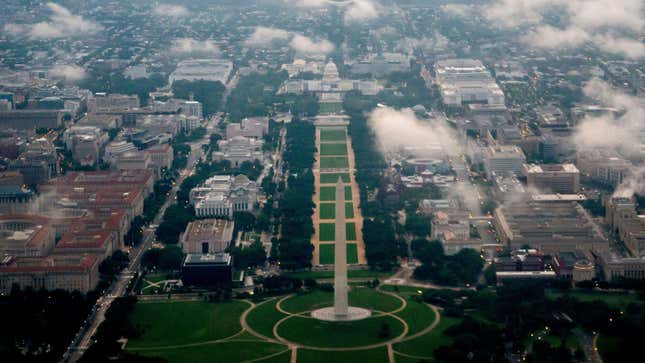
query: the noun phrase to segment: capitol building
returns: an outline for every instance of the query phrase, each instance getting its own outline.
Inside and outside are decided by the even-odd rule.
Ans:
[[[363,80],[341,79],[336,66],[331,60],[324,67],[322,79],[316,80],[302,80],[294,79],[286,81],[280,89],[279,93],[289,93],[300,94],[310,92],[319,94],[324,93],[338,93],[343,94],[353,90],[358,91],[365,95],[375,95],[384,88],[375,80]]]

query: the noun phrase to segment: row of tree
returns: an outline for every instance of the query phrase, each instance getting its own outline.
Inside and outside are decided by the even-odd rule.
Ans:
[[[278,205],[277,215],[279,216],[281,228],[281,237],[278,243],[279,260],[282,268],[291,270],[311,267],[311,262],[313,247],[310,242],[314,229],[312,218],[314,205],[312,199],[314,191],[314,176],[312,170],[315,151],[315,128],[311,123],[295,120],[287,125],[286,147],[283,155],[284,171],[288,178],[286,190],[282,193]]]

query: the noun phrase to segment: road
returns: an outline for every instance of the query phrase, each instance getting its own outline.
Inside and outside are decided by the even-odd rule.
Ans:
[[[189,143],[191,150],[186,168],[180,174],[179,178],[169,193],[168,198],[155,217],[151,226],[144,230],[141,244],[133,247],[130,253],[130,264],[118,276],[118,278],[104,293],[97,301],[90,314],[61,359],[61,363],[73,363],[78,361],[86,350],[94,343],[92,339],[101,323],[105,320],[105,314],[115,299],[125,295],[127,287],[134,277],[140,270],[141,259],[144,252],[151,248],[155,238],[156,226],[158,226],[166,209],[175,201],[176,194],[182,182],[190,175],[194,174],[197,162],[203,155],[202,144],[208,143],[210,135],[207,133],[204,138]],[[209,127],[212,120],[208,120],[207,129]]]

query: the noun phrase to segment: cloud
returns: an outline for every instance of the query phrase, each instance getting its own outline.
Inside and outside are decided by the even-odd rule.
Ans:
[[[303,8],[319,8],[331,5],[329,1],[327,0],[284,0],[284,1],[287,5],[291,5]]]
[[[641,166],[633,169],[631,172],[615,190],[612,196],[615,197],[622,197],[631,198],[635,194],[645,196],[645,166]]]
[[[531,27],[538,27],[522,37],[525,43],[541,48],[553,49],[574,47],[589,43],[604,51],[623,55],[636,59],[645,57],[645,47],[636,39],[642,34],[645,27],[645,18],[642,14],[645,9],[645,0],[495,0],[492,4],[483,6],[482,13],[493,25],[500,28]],[[545,15],[551,13],[557,13],[561,21],[566,25],[559,27],[547,25]]]
[[[573,138],[579,153],[594,149],[610,149],[629,156],[631,155],[643,157],[641,147],[645,133],[645,126],[642,122],[642,117],[645,113],[645,103],[638,98],[613,89],[608,83],[596,78],[588,82],[583,89],[584,94],[589,98],[593,99],[606,106],[620,110],[620,115],[605,115],[597,117],[588,117],[582,120],[576,128]]]
[[[549,49],[558,48],[570,48],[577,47],[591,40],[591,37],[588,32],[580,28],[570,27],[565,29],[561,29],[546,25],[539,27],[525,36],[523,41],[536,47]]]
[[[344,19],[345,23],[349,24],[350,23],[361,22],[372,19],[377,18],[380,14],[381,6],[371,0],[353,0],[347,7],[344,15]]]
[[[297,52],[301,54],[310,55],[323,55],[331,53],[335,49],[334,45],[329,41],[324,39],[320,40],[314,40],[308,37],[298,34],[294,34],[293,38],[291,39],[290,46]]]
[[[288,31],[282,29],[266,27],[258,26],[260,27],[256,27],[254,31],[245,42],[246,46],[257,47],[269,47],[277,41],[285,40],[289,39],[290,35]]]
[[[170,50],[171,53],[179,55],[210,55],[219,53],[219,47],[211,40],[204,40],[202,41],[191,38],[178,38],[173,41]]]
[[[445,14],[462,17],[467,17],[472,15],[475,11],[474,7],[469,5],[463,4],[446,4],[439,7]]]
[[[5,31],[15,36],[23,34],[27,34],[31,39],[51,39],[67,37],[72,37],[95,34],[103,29],[101,25],[95,22],[84,19],[82,16],[73,14],[66,8],[58,4],[49,1],[46,6],[51,13],[48,20],[29,25],[23,24],[6,24],[3,28]]]
[[[167,17],[176,19],[186,17],[190,15],[190,11],[186,7],[181,5],[165,4],[158,4],[154,9],[154,14],[161,17]]]
[[[384,154],[395,154],[404,151],[418,158],[446,158],[457,161],[462,153],[462,146],[456,141],[459,139],[454,130],[449,127],[443,119],[439,118],[431,120],[419,120],[411,108],[396,110],[389,107],[380,107],[372,111],[367,121],[374,132],[380,151]],[[480,214],[480,206],[477,190],[467,181],[458,181],[447,197],[458,199],[474,214]]]
[[[53,79],[59,79],[63,80],[67,82],[77,82],[83,80],[87,75],[85,70],[82,66],[74,65],[56,65],[48,71],[48,76]]]
[[[636,59],[641,59],[645,58],[645,44],[641,41],[623,37],[615,37],[611,35],[598,35],[594,37],[594,44],[601,50],[611,53],[621,54],[629,58]]]

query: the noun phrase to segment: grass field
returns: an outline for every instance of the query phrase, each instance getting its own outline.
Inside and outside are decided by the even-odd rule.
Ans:
[[[303,317],[293,317],[283,322],[278,328],[278,333],[284,338],[288,340],[318,347],[346,347],[359,346],[383,342],[393,338],[401,334],[403,330],[403,325],[397,320],[390,316],[379,316],[351,322],[329,322]],[[383,324],[389,325],[389,335],[386,337],[379,336],[379,332]]]
[[[349,167],[348,158],[345,156],[339,157],[341,156],[321,156],[320,161],[320,169],[330,169],[347,168]]]
[[[346,138],[346,131],[344,130],[329,130],[321,129],[320,133],[321,141],[323,142],[344,141]]]
[[[364,350],[342,351],[331,352],[329,351],[324,351],[304,349],[299,349],[297,353],[297,363],[326,363],[330,362],[339,363],[354,363],[358,362],[381,363],[388,362],[387,350],[385,346],[379,348]]]
[[[319,237],[320,241],[335,241],[335,223],[319,223]],[[347,241],[356,241],[356,230],[355,223],[351,222],[346,223],[346,237]]]
[[[240,301],[235,301],[223,303],[210,303],[199,301],[188,301],[190,302],[156,303],[137,303],[130,319],[133,325],[143,328],[144,332],[140,338],[130,339],[126,347],[130,348],[177,345],[221,339],[232,335],[240,331],[239,317],[250,305]]]
[[[310,271],[288,272],[285,274],[291,277],[301,279],[306,279],[310,278],[315,279],[329,279],[334,277],[334,270],[326,270],[324,271]],[[393,272],[385,272],[377,271],[366,269],[360,269],[356,270],[348,270],[348,278],[374,278],[383,279],[392,276]]]
[[[320,200],[323,201],[335,201],[335,187],[320,187]],[[346,186],[345,189],[345,200],[347,201],[351,201],[352,197],[352,193],[351,188],[350,186]]]
[[[446,329],[459,323],[459,319],[442,316],[441,320],[437,326],[429,333],[414,339],[400,343],[395,344],[393,348],[396,351],[412,355],[427,357],[433,357],[436,349],[443,345],[447,345],[451,343],[451,338],[443,334]]]
[[[334,244],[319,244],[320,252],[320,264],[327,265],[334,264],[335,258],[334,248]],[[358,264],[357,247],[356,243],[347,243],[347,264]]]
[[[260,304],[247,315],[247,323],[257,332],[270,338],[274,338],[273,332],[272,330],[274,325],[282,318],[286,316],[286,315],[278,311],[275,306],[278,299],[274,299]]]
[[[331,113],[338,113],[342,111],[342,103],[338,102],[319,102],[319,109],[318,113],[320,114]]]
[[[396,314],[407,322],[409,328],[408,335],[412,335],[422,330],[434,322],[436,315],[427,305],[410,299],[408,299],[406,308]]]
[[[322,203],[319,205],[320,213],[320,219],[335,219],[335,203]],[[353,203],[345,203],[345,214],[346,218],[354,218],[353,207]]]
[[[192,347],[152,351],[138,352],[140,354],[150,357],[157,357],[162,358],[171,363],[198,362],[240,362],[263,357],[289,349],[284,345],[258,341],[256,342],[231,342],[221,343]],[[289,360],[275,360],[272,362],[288,362]]]
[[[321,144],[321,146],[320,155],[324,156],[335,155],[347,155],[347,145],[344,143],[324,143],[326,144]]]
[[[364,287],[353,287],[349,293],[349,305],[389,312],[401,307],[401,303],[397,298],[384,294],[372,289]],[[286,311],[293,313],[299,313],[333,305],[333,292],[315,290],[305,294],[292,297],[284,301],[281,306]]]
[[[350,182],[350,177],[348,173],[321,173],[320,176],[320,183],[326,184],[329,183],[334,183],[334,185],[337,181],[339,176],[341,177],[343,182],[348,183]]]
[[[630,303],[635,302],[638,298],[635,294],[616,292],[602,291],[598,292],[594,291],[574,290],[565,293],[554,290],[547,290],[546,295],[551,299],[555,299],[566,294],[568,294],[583,302],[588,302],[598,300],[605,301],[608,305],[619,308],[626,308]]]

